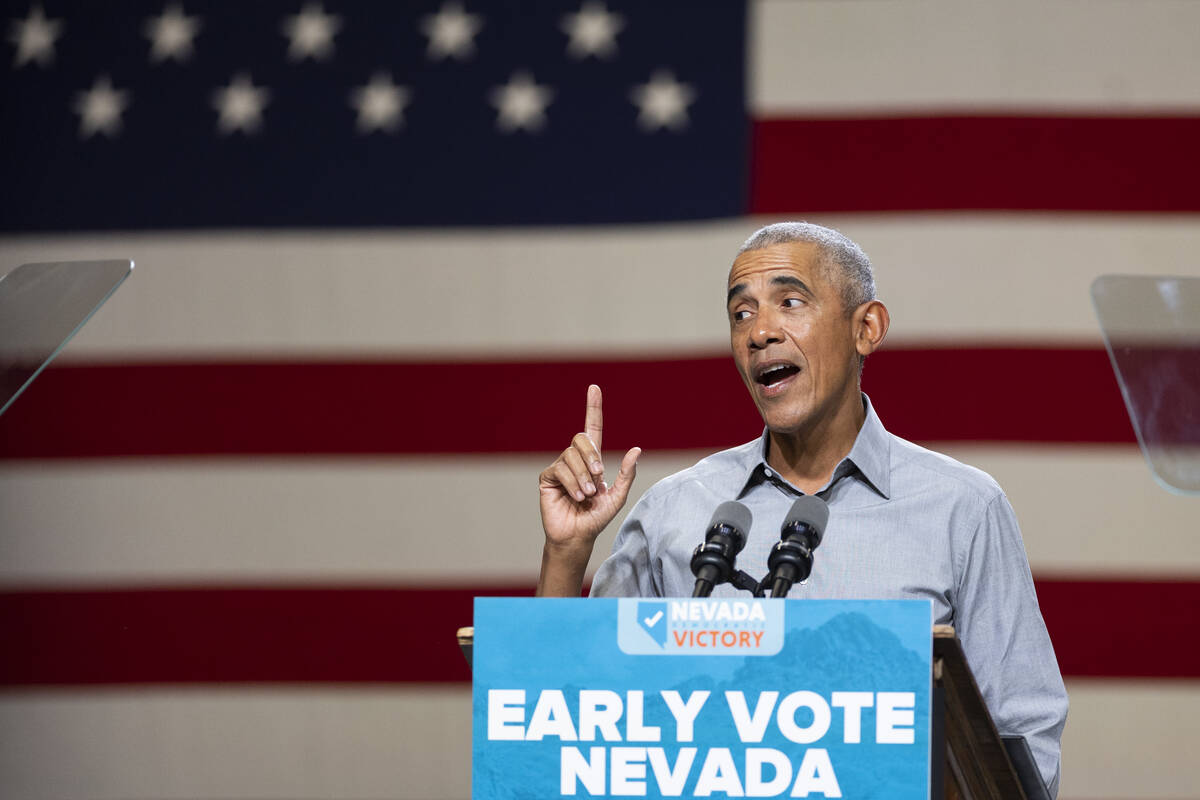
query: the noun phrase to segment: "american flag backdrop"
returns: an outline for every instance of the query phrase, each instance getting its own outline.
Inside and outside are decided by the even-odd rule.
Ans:
[[[894,323],[886,347],[867,362],[864,384],[889,429],[991,472],[1006,490],[1019,516],[1045,615],[1070,692],[1062,798],[1200,798],[1200,624],[1200,502],[1156,486],[1137,449],[1087,296],[1099,273],[1200,275],[1200,4],[1173,0],[924,1],[548,2],[66,2],[4,2],[1,273],[24,262],[125,257],[138,262],[134,275],[0,421],[0,795],[21,798],[460,798],[469,795],[470,688],[452,633],[469,622],[473,595],[530,593],[541,556],[535,476],[581,425],[587,383],[605,388],[606,446],[645,448],[636,489],[761,430],[727,353],[723,279],[739,241],[767,221],[801,217],[843,230],[869,252]],[[593,569],[610,547],[616,523],[598,543]]]

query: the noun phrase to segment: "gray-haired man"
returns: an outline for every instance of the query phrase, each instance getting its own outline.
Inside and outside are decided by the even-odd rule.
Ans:
[[[1026,736],[1052,794],[1057,793],[1061,736],[1067,712],[1066,693],[1040,611],[1015,515],[999,486],[987,474],[889,434],[859,385],[863,361],[882,344],[890,322],[887,309],[876,297],[870,262],[858,246],[836,231],[807,223],[779,223],[756,232],[741,248],[729,272],[727,306],[733,359],[766,425],[761,438],[716,454],[650,488],[630,512],[592,586],[593,596],[687,596],[692,586],[690,555],[714,508],[733,498],[750,507],[755,521],[738,564],[753,574],[765,574],[768,552],[794,499],[810,493],[826,499],[831,513],[816,570],[791,596],[818,598],[926,598],[933,601],[936,621],[955,625],[984,697],[1000,732]],[[611,487],[606,485],[600,454],[603,427],[601,390],[589,389],[584,430],[540,476],[541,512],[546,539],[538,591],[542,595],[578,596],[596,537],[625,504],[641,449],[629,450]],[[724,585],[713,594],[735,593]]]

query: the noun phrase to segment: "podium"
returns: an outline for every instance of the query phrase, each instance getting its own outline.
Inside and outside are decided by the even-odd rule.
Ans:
[[[1005,800],[1009,798],[1024,800],[1048,800],[1048,796],[1030,756],[1019,774],[1005,742],[998,733],[976,684],[953,626],[935,625],[933,629],[933,652],[934,752],[943,751],[942,769],[934,760],[932,782],[936,793],[939,781],[943,788],[941,795],[949,800]],[[1018,736],[1012,740],[1014,749],[1024,746],[1024,753],[1028,755],[1028,748]]]
[[[930,797],[970,800],[1042,800],[1049,797],[1026,744],[1020,737],[1002,738],[997,731],[976,684],[955,631],[951,626],[935,625],[932,629],[932,666],[930,678],[930,770],[929,783]],[[461,628],[456,637],[469,664],[473,664],[475,628]]]

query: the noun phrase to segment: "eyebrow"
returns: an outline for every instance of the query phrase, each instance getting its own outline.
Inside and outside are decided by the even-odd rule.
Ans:
[[[811,297],[814,296],[812,290],[800,279],[790,275],[777,275],[770,280],[770,285],[775,286],[786,286],[798,289]],[[748,284],[743,282],[730,287],[727,294],[727,306],[734,298],[734,297],[743,293],[748,289]]]

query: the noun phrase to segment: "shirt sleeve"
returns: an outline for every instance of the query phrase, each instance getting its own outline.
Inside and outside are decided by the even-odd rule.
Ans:
[[[654,579],[646,531],[653,504],[647,492],[637,503],[626,518],[616,537],[611,554],[601,565],[594,576],[589,594],[593,597],[647,597],[662,596],[661,582]]]
[[[1069,704],[1054,651],[1040,609],[1016,517],[1006,497],[1001,493],[989,502],[966,553],[959,581],[959,596],[955,605],[955,625],[973,674],[1000,734],[1025,736],[1052,797],[1057,796],[1060,770],[1061,738]]]

